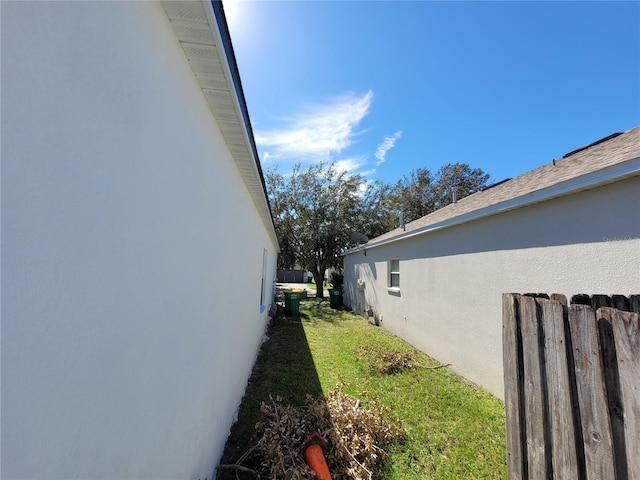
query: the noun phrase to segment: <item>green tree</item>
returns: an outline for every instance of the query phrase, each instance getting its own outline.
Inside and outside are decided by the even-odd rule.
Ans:
[[[453,202],[453,188],[457,188],[457,198],[458,200],[477,192],[482,188],[487,186],[490,175],[478,168],[471,168],[467,163],[449,163],[440,168],[436,175],[436,180],[433,187],[434,207],[438,209],[448,205]]]
[[[361,203],[359,223],[359,228],[358,232],[364,234],[370,238],[374,238],[391,230],[398,226],[398,212],[391,194],[392,189],[391,186],[379,180],[367,182],[367,183],[361,198]]]
[[[390,195],[398,213],[402,211],[403,217],[405,222],[409,222],[427,215],[435,210],[435,203],[433,195],[434,177],[430,170],[422,167],[411,171],[408,175],[402,177],[392,189]]]
[[[390,195],[397,209],[403,212],[404,222],[411,222],[452,203],[453,199],[453,191],[455,187],[458,200],[478,191],[487,184],[490,175],[478,168],[471,168],[467,163],[449,163],[440,168],[434,176],[427,168],[419,168],[411,171],[408,176],[403,176],[392,189]]]
[[[275,227],[280,245],[279,266],[290,269],[297,264],[312,272],[317,287],[316,296],[323,297],[323,282],[326,270],[330,268],[342,269],[342,259],[341,252],[350,245],[350,234],[359,229],[362,218],[362,202],[361,188],[364,184],[362,177],[337,171],[334,165],[317,164],[304,169],[298,163],[290,175],[273,170],[266,172],[266,180]]]

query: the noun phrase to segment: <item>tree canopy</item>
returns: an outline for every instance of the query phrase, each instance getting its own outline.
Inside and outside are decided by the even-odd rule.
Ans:
[[[276,231],[281,249],[278,262],[280,268],[292,268],[297,265],[313,273],[317,288],[316,295],[322,297],[325,272],[332,267],[341,271],[343,260],[341,254],[345,248],[352,246],[351,233],[358,232],[374,238],[399,226],[399,213],[403,213],[406,223],[415,220],[447,205],[452,202],[452,187],[456,187],[458,199],[474,193],[487,184],[489,175],[464,163],[448,164],[439,169],[435,176],[426,168],[419,168],[402,177],[393,187],[380,181],[367,181],[361,176],[338,170],[335,166],[320,163],[304,168],[298,163],[291,174],[285,174],[273,169],[266,172],[265,178]]]
[[[490,175],[478,168],[472,168],[466,163],[450,163],[441,167],[434,176],[427,168],[419,168],[411,171],[408,175],[401,178],[391,190],[392,201],[397,209],[403,212],[405,222],[413,221],[448,205],[453,202],[453,188],[456,188],[457,199],[461,199],[485,187]]]
[[[317,164],[304,169],[298,164],[289,176],[273,170],[266,173],[266,179],[276,231],[280,245],[279,266],[290,269],[297,264],[312,272],[317,286],[317,296],[322,297],[324,275],[328,268],[342,269],[341,251],[350,244],[350,234],[359,230],[363,203],[361,193],[364,181],[361,176],[339,171],[332,165]]]

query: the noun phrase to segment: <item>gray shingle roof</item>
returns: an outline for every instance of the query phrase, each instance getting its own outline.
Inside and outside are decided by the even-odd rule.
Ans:
[[[483,211],[489,214],[516,208],[521,205],[535,202],[536,192],[541,201],[571,192],[589,188],[628,176],[640,175],[640,170],[635,166],[632,173],[625,173],[624,168],[617,177],[615,173],[594,179],[593,174],[640,159],[640,127],[636,127],[617,136],[575,152],[561,159],[556,160],[489,189],[475,193],[406,225],[405,231],[397,228],[369,241],[366,247],[368,248],[426,230],[439,225],[445,225],[457,219],[461,222],[478,216]],[[562,185],[573,181],[568,189],[563,189]],[[582,186],[580,182],[581,177],[585,179]],[[527,203],[527,197],[532,199]]]

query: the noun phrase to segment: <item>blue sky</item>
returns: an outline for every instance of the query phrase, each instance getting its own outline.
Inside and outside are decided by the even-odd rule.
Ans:
[[[392,183],[419,166],[434,171],[448,162],[465,162],[489,172],[493,181],[514,177],[612,133],[640,126],[640,2],[476,2],[360,1],[354,2],[225,0],[224,5],[263,169],[277,167],[286,173],[297,162],[335,161],[346,170]]]

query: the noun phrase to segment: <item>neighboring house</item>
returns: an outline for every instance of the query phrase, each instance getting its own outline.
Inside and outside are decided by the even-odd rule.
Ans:
[[[345,302],[360,314],[370,308],[383,326],[441,362],[449,364],[455,371],[503,399],[502,338],[502,294],[508,292],[564,293],[568,296],[579,293],[633,294],[640,290],[640,131],[639,127],[576,152],[508,181],[474,194],[406,225],[406,230],[396,229],[348,252],[344,257]]]
[[[2,2],[2,197],[1,478],[114,479],[135,478],[212,479],[263,337],[273,296],[278,247],[239,77],[220,3],[198,2]]]

